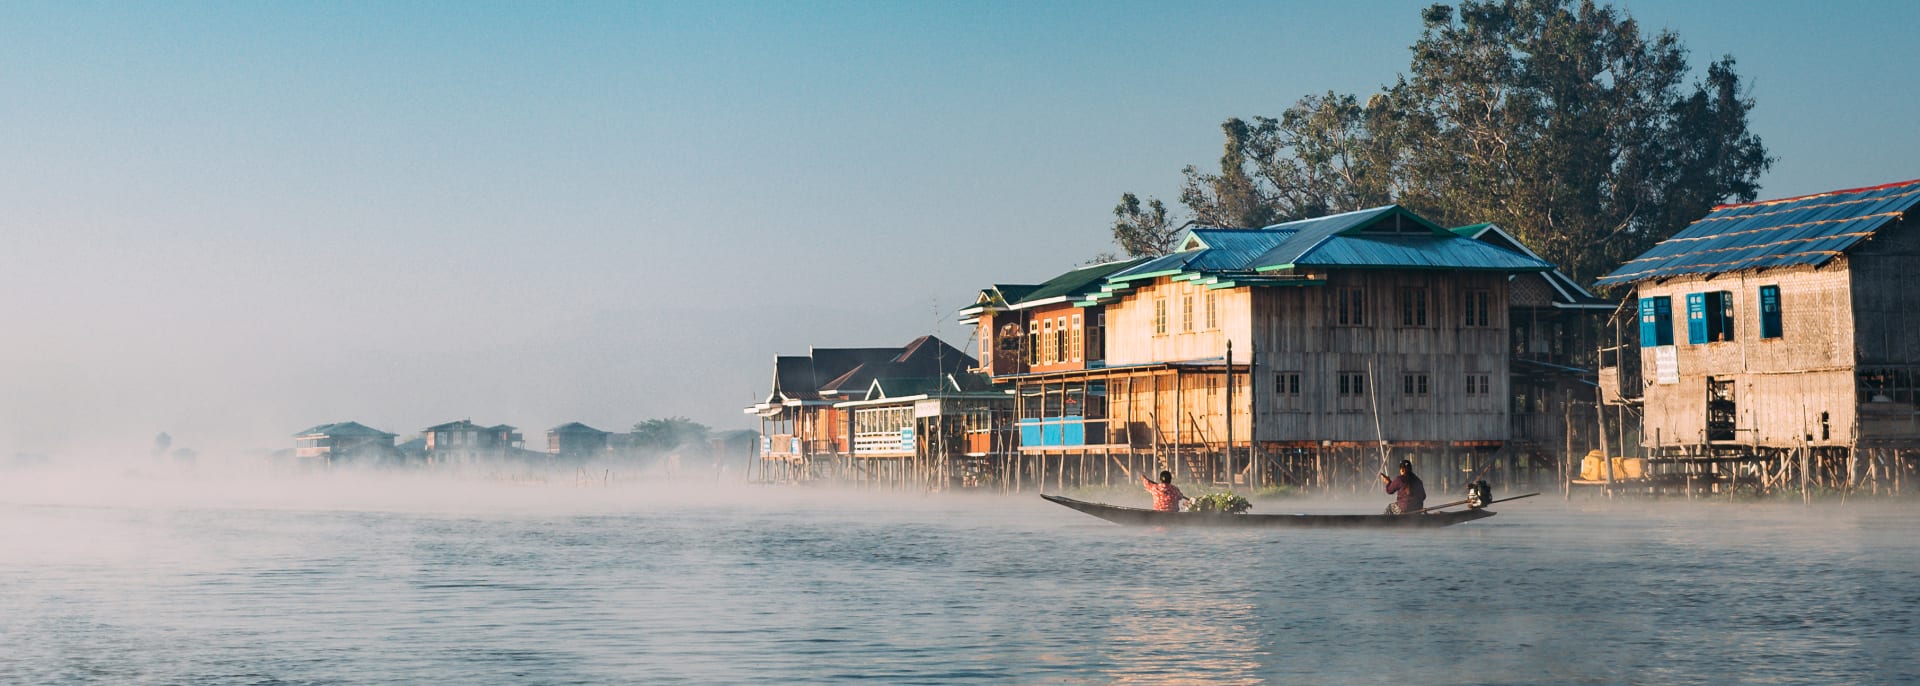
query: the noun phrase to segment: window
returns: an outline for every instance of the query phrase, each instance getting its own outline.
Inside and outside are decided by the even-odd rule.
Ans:
[[[1072,316],[1071,340],[1069,346],[1072,361],[1081,361],[1083,353],[1083,320],[1081,314],[1077,313]]]
[[[1300,372],[1283,372],[1275,375],[1275,391],[1276,395],[1289,398],[1294,398],[1300,396]]]
[[[1347,397],[1358,397],[1366,394],[1366,387],[1365,372],[1342,372],[1338,374],[1339,379],[1338,383],[1339,395]]]
[[[1039,322],[1030,322],[1030,330],[1028,335],[1027,356],[1027,362],[1030,366],[1040,364],[1041,338],[1041,327]]]
[[[1217,308],[1218,293],[1210,290],[1205,294],[1205,326],[1209,329],[1218,329]]]
[[[1405,395],[1423,397],[1429,395],[1429,376],[1425,374],[1408,374],[1403,376],[1403,391]]]
[[[1427,301],[1425,288],[1402,288],[1401,293],[1402,317],[1402,326],[1427,326]]]
[[[1336,315],[1336,323],[1341,326],[1365,326],[1364,290],[1356,288],[1341,288],[1335,293]]]
[[[1759,314],[1761,337],[1765,339],[1783,337],[1780,296],[1779,288],[1776,284],[1759,287]]]
[[[1467,395],[1474,396],[1486,396],[1490,394],[1490,390],[1489,375],[1483,374],[1467,374],[1465,380],[1465,391]]]
[[[1726,291],[1687,294],[1688,343],[1696,345],[1733,340],[1733,315],[1731,294]]]
[[[1671,314],[1671,299],[1667,296],[1641,298],[1639,303],[1641,347],[1649,347],[1673,345]]]
[[[1070,336],[1067,326],[1067,318],[1063,316],[1055,319],[1055,363],[1064,363],[1070,360],[1070,354],[1068,347]]]
[[[1167,307],[1165,299],[1155,299],[1154,304],[1153,329],[1154,335],[1163,335],[1167,333]]]
[[[1490,291],[1475,289],[1464,290],[1463,314],[1465,326],[1474,327],[1482,327],[1491,326],[1490,307],[1492,300]]]
[[[1182,324],[1182,328],[1183,332],[1192,332],[1194,329],[1194,301],[1192,295],[1186,295],[1181,298]]]
[[[1057,350],[1054,341],[1053,319],[1042,320],[1043,325],[1042,348],[1040,364],[1051,364],[1055,363]]]

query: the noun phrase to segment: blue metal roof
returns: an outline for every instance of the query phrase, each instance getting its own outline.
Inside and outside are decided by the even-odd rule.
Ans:
[[[1343,235],[1330,237],[1287,265],[1296,267],[1485,270],[1519,272],[1552,270],[1552,264],[1478,240],[1455,236],[1428,235]]]
[[[1824,264],[1902,216],[1920,202],[1920,179],[1896,183],[1785,199],[1716,207],[1711,213],[1595,282],[1601,286],[1683,275],[1722,273],[1746,269]]]
[[[1485,270],[1517,272],[1552,270],[1552,265],[1534,257],[1446,230],[1395,204],[1381,207],[1254,229],[1195,228],[1181,243],[1182,251],[1150,259],[1109,275],[1100,293],[1090,293],[1082,305],[1114,298],[1131,287],[1128,282],[1166,276],[1209,284],[1245,285],[1252,284],[1301,285],[1308,282],[1271,273],[1290,268]]]

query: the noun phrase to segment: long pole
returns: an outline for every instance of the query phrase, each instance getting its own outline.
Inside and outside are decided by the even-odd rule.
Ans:
[[[1225,404],[1225,462],[1227,473],[1227,481],[1230,485],[1235,469],[1235,462],[1233,457],[1234,439],[1234,411],[1233,356],[1233,347],[1230,339],[1226,343],[1226,364],[1225,373],[1226,379]]]

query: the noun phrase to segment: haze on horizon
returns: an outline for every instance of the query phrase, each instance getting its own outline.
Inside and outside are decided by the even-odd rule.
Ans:
[[[724,430],[750,426],[739,410],[765,392],[772,357],[818,346],[894,346],[930,331],[967,348],[952,314],[987,283],[1037,281],[1110,249],[1108,214],[1122,190],[1176,198],[1181,166],[1213,164],[1221,119],[1275,114],[1308,93],[1371,91],[1405,70],[1424,0],[1340,4],[1215,3],[1202,6],[957,4],[177,5],[22,3],[0,6],[0,182],[0,341],[0,455],[141,452],[158,430],[202,451],[287,447],[294,430],[348,418],[403,435],[452,418],[518,425],[534,444],[548,427],[574,420],[617,431],[645,418],[683,415]],[[1920,16],[1913,3],[1620,3],[1646,26],[1677,31],[1696,65],[1732,53],[1757,102],[1751,125],[1780,160],[1762,180],[1765,198],[1915,178],[1920,142],[1901,115],[1916,109],[1905,79],[1920,50],[1905,34]]]

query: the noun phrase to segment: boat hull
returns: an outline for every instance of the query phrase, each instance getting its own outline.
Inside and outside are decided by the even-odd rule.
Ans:
[[[1086,502],[1060,496],[1042,494],[1041,498],[1116,524],[1131,526],[1172,526],[1234,528],[1418,528],[1441,527],[1492,517],[1495,513],[1484,509],[1411,515],[1359,514],[1342,515],[1328,514],[1237,514],[1182,512],[1170,512]]]

